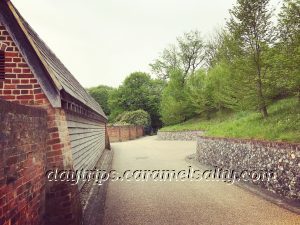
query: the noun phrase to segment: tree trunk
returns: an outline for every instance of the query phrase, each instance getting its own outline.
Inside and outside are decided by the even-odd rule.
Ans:
[[[261,112],[264,118],[268,117],[267,107],[265,105],[261,110]]]
[[[262,82],[260,76],[259,77],[259,78],[257,82],[258,91],[259,103],[259,108],[261,112],[263,117],[265,118],[268,117],[267,107],[265,101],[262,90]]]
[[[268,117],[267,107],[266,104],[265,99],[263,93],[263,89],[261,75],[261,53],[260,46],[258,42],[257,41],[255,45],[256,47],[256,51],[254,56],[254,60],[256,64],[257,74],[257,86],[259,105],[259,110],[261,111],[262,115],[264,118]]]

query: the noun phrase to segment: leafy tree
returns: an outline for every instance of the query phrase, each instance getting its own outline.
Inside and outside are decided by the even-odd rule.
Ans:
[[[90,88],[88,89],[87,90],[92,97],[100,104],[105,114],[108,115],[110,114],[110,109],[108,103],[109,95],[113,88],[108,86],[102,85],[98,85],[100,86]]]
[[[179,70],[175,70],[170,73],[170,79],[166,87],[163,91],[161,103],[160,108],[161,117],[164,124],[167,125],[179,123],[184,121],[191,117],[193,113],[191,109],[187,100],[186,89],[185,84],[185,80],[183,72]]]
[[[173,45],[171,45],[167,48],[165,48],[159,58],[154,61],[154,63],[150,64],[150,66],[152,70],[153,73],[156,74],[159,79],[165,80],[169,78],[169,73],[174,70],[175,70],[180,67],[180,59],[179,59],[177,46]]]
[[[164,83],[161,81],[151,79],[150,75],[142,72],[136,72],[131,74],[126,78],[121,86],[111,93],[109,101],[109,105],[112,110],[112,115],[110,119],[114,121],[117,115],[125,111],[133,111],[141,109],[149,113],[152,121],[152,126],[156,127],[160,126],[159,115],[159,107],[162,89],[163,89]]]
[[[207,42],[206,44],[205,57],[206,67],[211,68],[221,60],[220,57],[220,51],[223,46],[225,39],[228,35],[225,29],[221,28],[223,29],[217,30],[216,30]]]
[[[284,0],[284,2],[279,15],[278,31],[279,41],[276,46],[279,51],[279,53],[275,59],[275,69],[281,76],[281,82],[278,82],[277,85],[284,84],[284,90],[296,93],[300,102],[300,44],[300,0]]]
[[[117,117],[122,114],[122,113],[126,111],[126,109],[123,109],[121,102],[122,101],[123,101],[122,91],[121,87],[119,87],[111,91],[110,96],[109,94],[108,104],[111,112],[109,116],[109,122],[114,123],[112,122],[116,122],[119,118]]]
[[[203,41],[199,32],[197,31],[190,31],[192,32],[184,33],[183,37],[178,37],[176,45],[171,45],[170,47],[165,49],[159,58],[154,61],[150,66],[155,74],[161,79],[165,80],[169,78],[172,71],[177,70],[181,70],[185,78],[187,75],[192,74],[204,64],[205,56],[205,45]]]
[[[210,113],[215,109],[214,104],[212,96],[212,87],[204,70],[199,70],[193,74],[187,79],[187,83],[186,87],[187,91],[187,97],[189,105],[191,109],[196,115],[200,115],[204,113],[205,113],[207,118],[210,118]]]
[[[213,105],[215,109],[220,111],[227,110],[237,110],[242,108],[239,102],[241,97],[242,91],[238,91],[239,85],[235,85],[235,80],[237,77],[237,75],[233,76],[232,69],[228,63],[220,62],[208,70],[207,81],[209,83],[209,87],[212,89],[211,94]]]
[[[268,7],[270,0],[237,0],[237,5],[230,11],[231,17],[227,24],[227,27],[230,33],[233,34],[236,39],[239,43],[241,48],[244,53],[246,65],[248,71],[246,76],[250,76],[255,82],[253,87],[256,91],[255,98],[251,99],[257,104],[257,107],[261,112],[264,117],[268,117],[267,107],[267,103],[264,83],[266,79],[266,75],[268,68],[265,58],[265,54],[272,43],[272,34],[271,13]]]
[[[228,31],[222,30],[217,33],[217,35],[208,44],[212,45],[209,50],[210,52],[208,59],[209,65],[207,73],[207,81],[211,90],[210,92],[213,100],[214,108],[221,111],[224,110],[226,111],[231,110],[237,111],[242,110],[257,109],[257,101],[255,101],[257,95],[255,78],[252,75],[256,73],[254,67],[251,62],[252,58],[241,46],[240,40]]]
[[[123,112],[117,120],[116,124],[127,124],[136,125],[145,126],[145,127],[150,125],[150,114],[143,110],[137,110],[135,111],[129,111]]]

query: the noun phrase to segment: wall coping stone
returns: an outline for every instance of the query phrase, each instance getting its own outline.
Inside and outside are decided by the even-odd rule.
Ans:
[[[174,140],[191,141],[196,141],[199,136],[202,135],[203,135],[204,131],[199,130],[196,130],[192,131],[158,131],[157,136],[159,140]]]
[[[0,99],[0,112],[3,113],[9,113],[26,115],[30,115],[40,117],[40,116],[42,117],[47,115],[47,111],[44,109],[39,107],[33,106],[28,106],[17,104],[19,103],[10,102]]]
[[[243,138],[238,138],[220,137],[216,137],[206,136],[200,135],[199,138],[205,139],[216,140],[220,140],[237,143],[247,144],[251,143],[252,144],[259,144],[265,147],[273,147],[288,148],[292,148],[298,150],[300,150],[300,143],[287,142],[279,141],[261,140],[257,139]]]

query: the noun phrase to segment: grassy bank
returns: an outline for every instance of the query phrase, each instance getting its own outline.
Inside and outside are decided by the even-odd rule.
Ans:
[[[296,98],[287,99],[281,100],[269,106],[268,110],[269,114],[269,118],[263,119],[260,113],[254,112],[244,112],[228,115],[219,115],[209,120],[202,118],[193,119],[180,124],[165,127],[160,130],[165,131],[173,131],[196,130],[205,130],[207,136],[225,137],[244,138],[248,138],[294,142],[300,142],[300,106]]]

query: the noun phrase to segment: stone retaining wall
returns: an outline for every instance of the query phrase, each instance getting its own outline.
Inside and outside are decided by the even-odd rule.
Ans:
[[[158,131],[157,136],[159,140],[174,140],[191,141],[196,141],[198,136],[201,135],[203,135],[204,132],[202,131],[181,131],[177,132],[163,131]]]
[[[221,138],[203,137],[198,137],[197,144],[197,157],[200,162],[207,165],[216,166],[220,168],[240,171],[247,170],[267,170],[275,172],[276,178],[269,181],[264,181],[252,182],[279,195],[289,199],[300,199],[300,144],[293,144],[278,142],[271,142],[251,140],[245,140]]]

